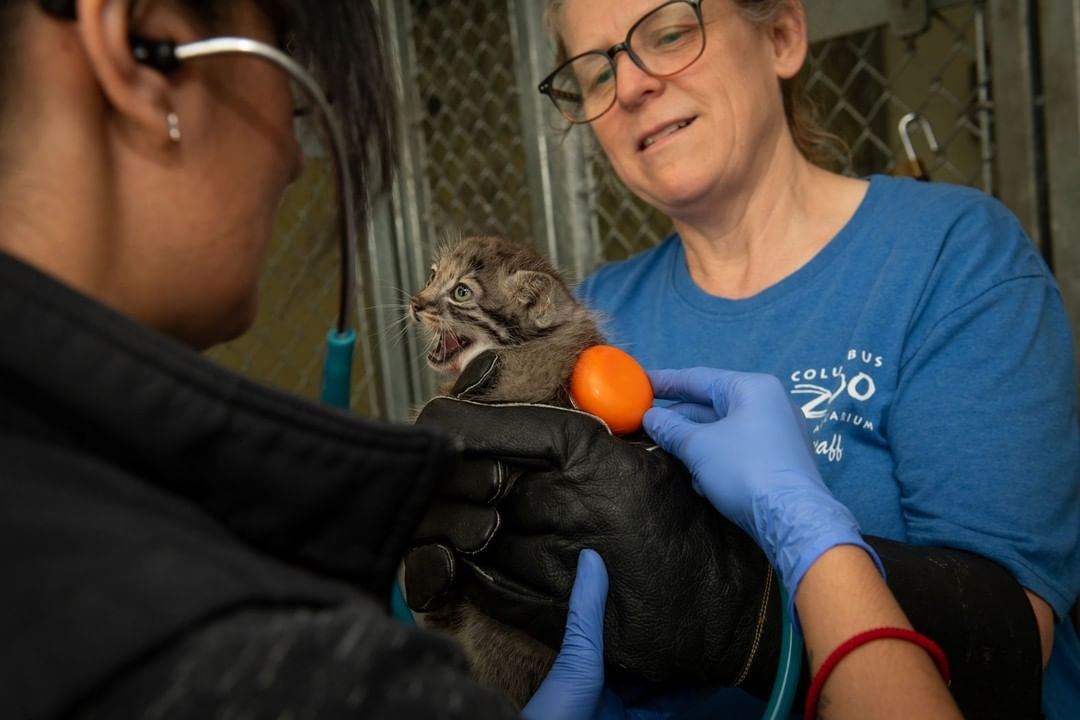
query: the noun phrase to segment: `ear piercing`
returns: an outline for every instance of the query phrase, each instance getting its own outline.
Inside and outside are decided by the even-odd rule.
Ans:
[[[178,115],[174,112],[170,111],[167,115],[166,119],[169,139],[174,143],[179,143],[182,137],[179,125],[179,120]]]

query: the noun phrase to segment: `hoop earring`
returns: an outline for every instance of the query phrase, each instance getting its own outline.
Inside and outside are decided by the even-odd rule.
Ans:
[[[179,125],[179,119],[177,113],[169,111],[166,118],[169,139],[174,143],[179,143],[182,137]]]

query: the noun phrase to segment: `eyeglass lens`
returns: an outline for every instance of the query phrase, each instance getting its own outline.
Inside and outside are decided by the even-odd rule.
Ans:
[[[641,18],[630,30],[626,42],[632,58],[645,72],[657,77],[670,76],[686,68],[700,56],[704,48],[704,33],[696,10],[689,2],[669,2],[657,8]],[[588,122],[600,116],[614,104],[616,91],[614,60],[601,50],[579,56],[560,68],[551,79],[551,87],[548,93],[562,114],[573,122]]]

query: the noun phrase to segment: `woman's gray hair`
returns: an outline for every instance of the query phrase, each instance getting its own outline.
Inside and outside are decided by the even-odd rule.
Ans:
[[[846,144],[841,138],[824,129],[819,120],[818,106],[806,92],[808,70],[805,64],[801,72],[789,80],[781,80],[781,89],[786,118],[796,146],[807,159],[821,167],[838,167],[846,164],[851,156]],[[802,5],[804,0],[732,0],[747,23],[762,27],[772,22],[795,3]],[[569,59],[568,53],[560,33],[561,14],[566,0],[548,0],[545,15],[545,25],[549,36],[556,49],[556,67]]]

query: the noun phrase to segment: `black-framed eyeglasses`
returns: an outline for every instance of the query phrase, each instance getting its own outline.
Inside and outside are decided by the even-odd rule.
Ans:
[[[608,49],[585,52],[566,61],[540,83],[538,91],[548,96],[566,119],[575,124],[592,122],[608,111],[616,102],[616,55],[625,51],[634,64],[653,77],[669,77],[683,71],[701,57],[705,47],[705,35],[701,7],[702,0],[669,0],[638,19],[629,30],[624,41]]]

